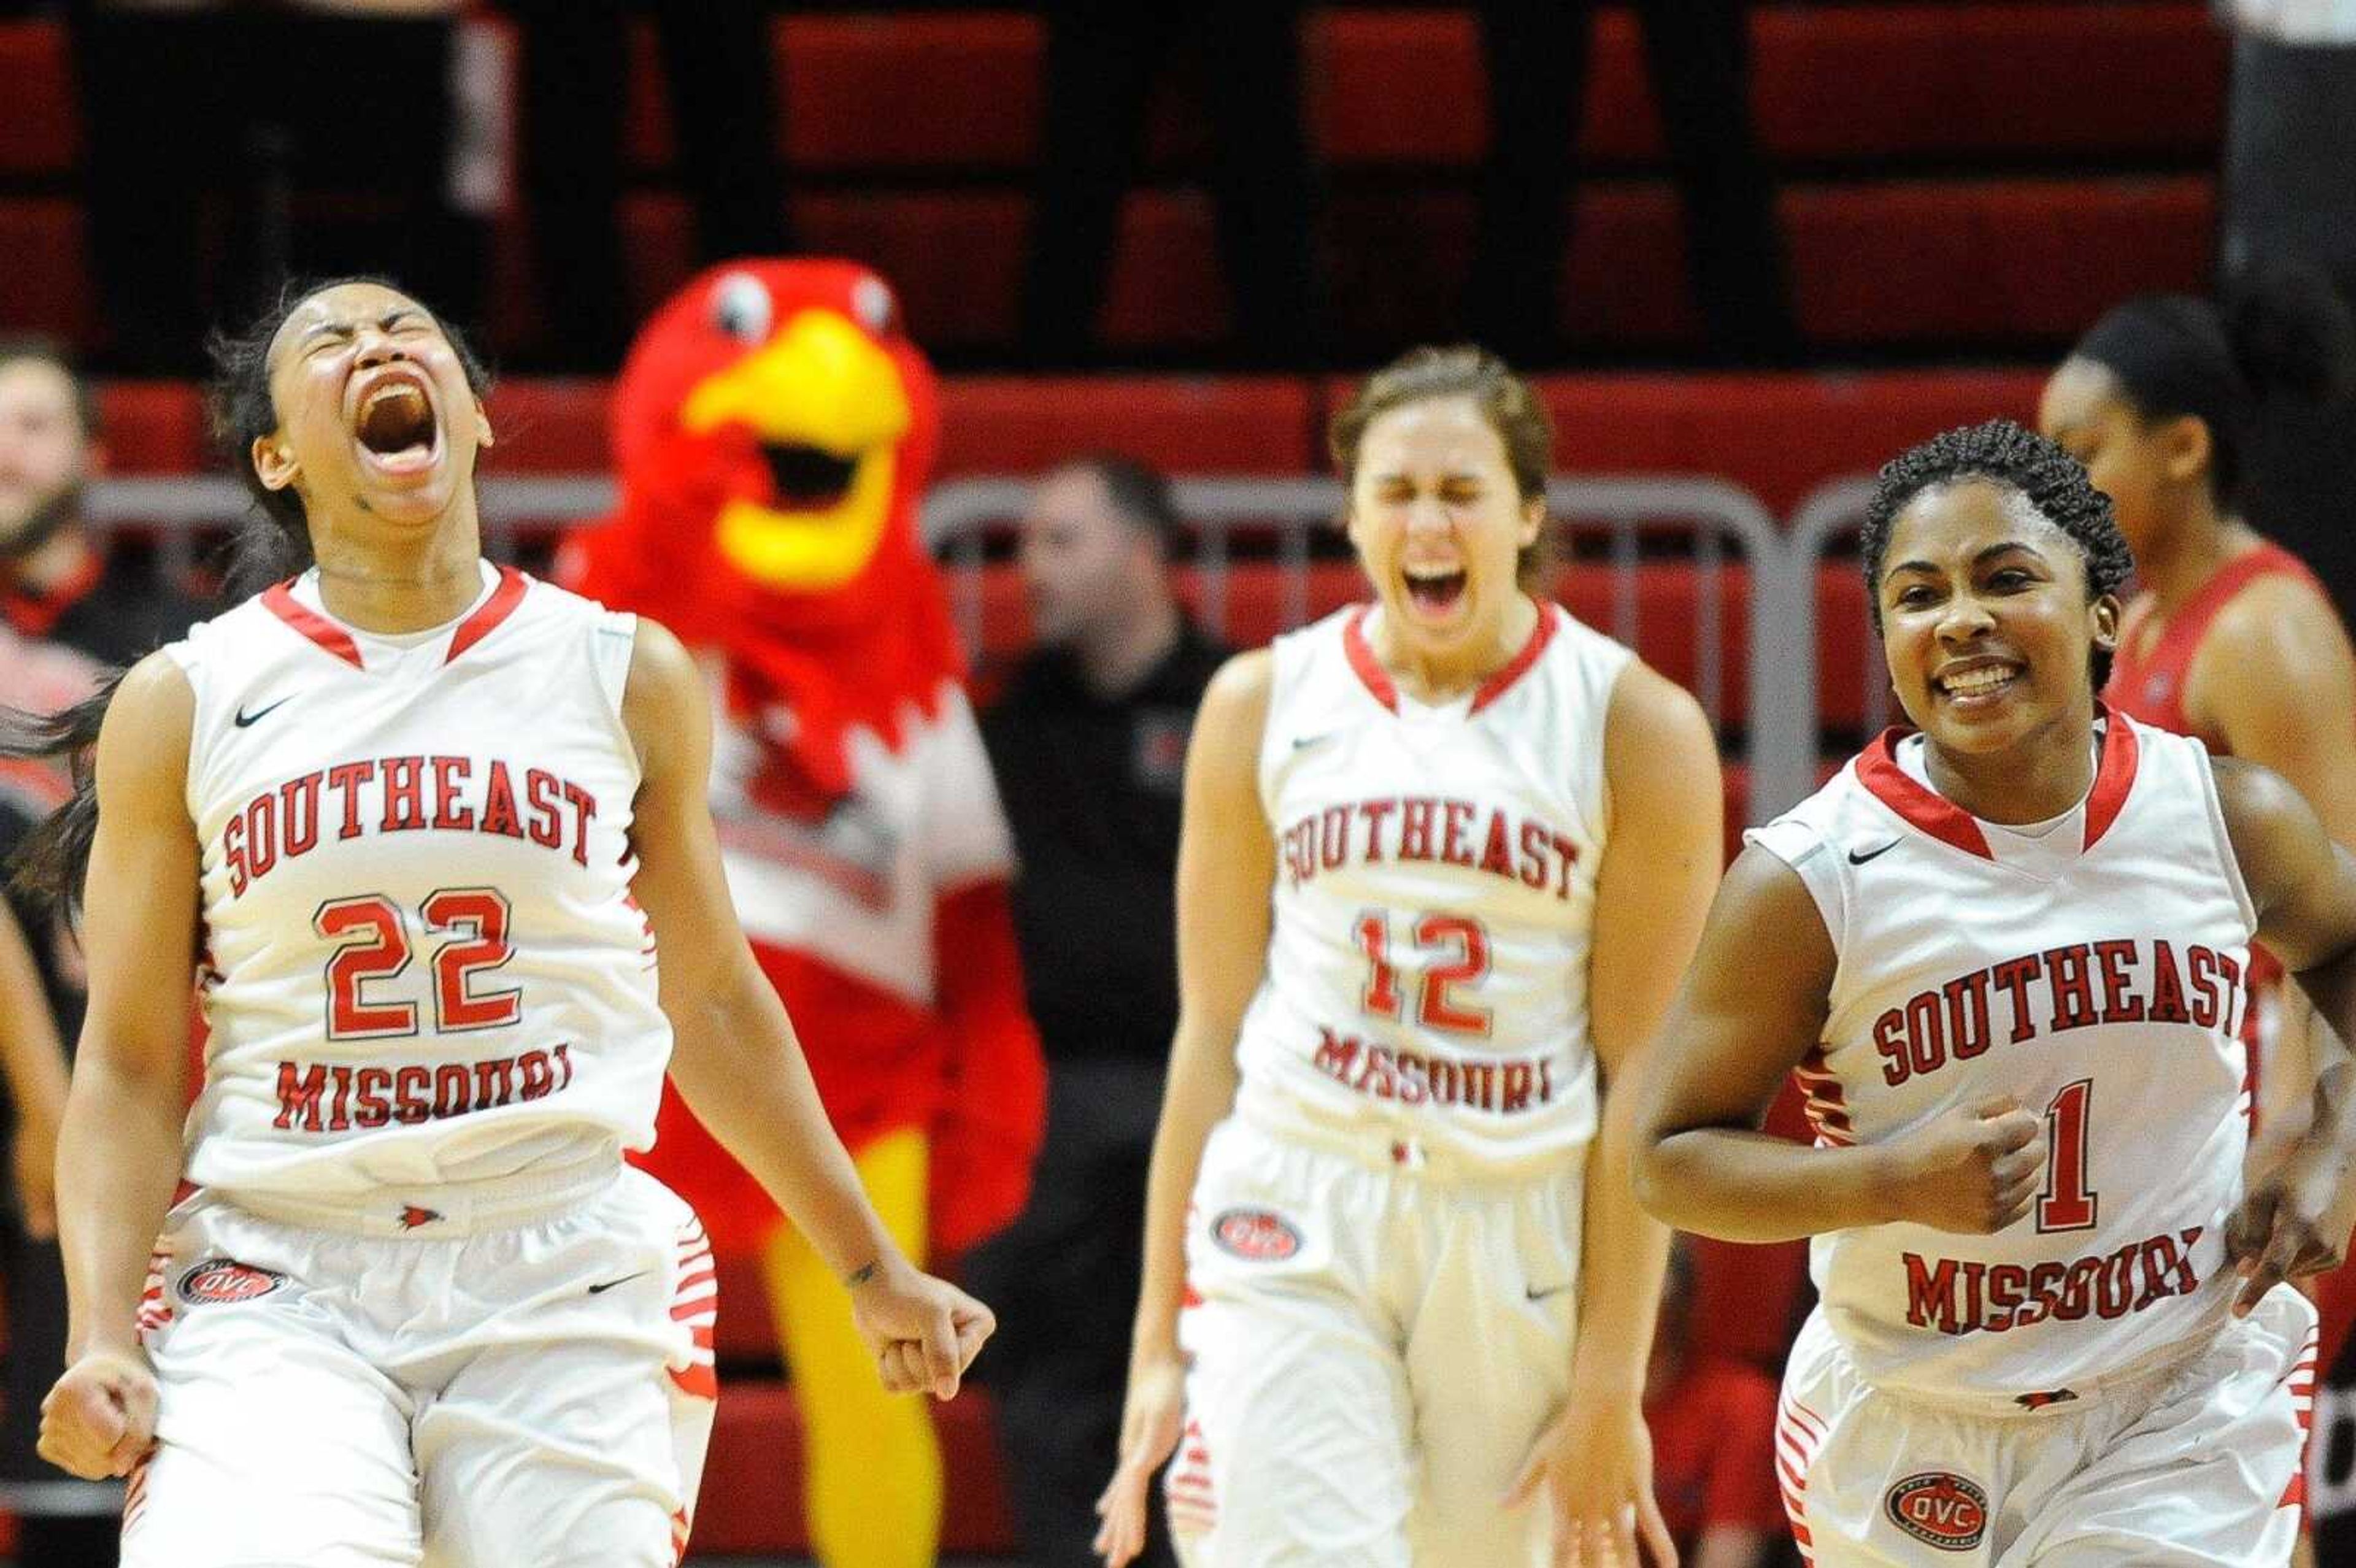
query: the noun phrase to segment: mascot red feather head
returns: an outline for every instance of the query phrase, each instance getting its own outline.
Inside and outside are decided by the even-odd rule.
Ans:
[[[848,789],[847,734],[864,727],[898,750],[910,711],[929,715],[961,667],[941,581],[920,539],[916,514],[938,443],[938,385],[930,365],[899,330],[895,299],[880,276],[854,261],[756,260],[720,264],[692,280],[648,319],[615,385],[612,419],[621,497],[605,526],[577,539],[566,562],[570,585],[615,607],[646,612],[725,658],[730,710],[772,741],[777,766],[760,792],[780,810],[820,805]]]

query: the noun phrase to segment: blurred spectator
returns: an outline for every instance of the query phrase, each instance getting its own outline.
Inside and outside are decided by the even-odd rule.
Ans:
[[[482,272],[480,235],[455,214],[449,197],[456,126],[453,91],[456,0],[73,0],[69,9],[84,139],[83,187],[110,367],[134,374],[193,374],[201,368],[202,335],[210,320],[251,310],[289,273],[395,272],[463,323],[476,316]],[[213,288],[205,289],[204,240],[220,216],[226,232]],[[296,192],[334,196],[334,208],[305,208],[295,222]]]
[[[0,617],[20,637],[72,650],[103,667],[124,667],[182,634],[201,612],[196,603],[91,539],[80,515],[85,485],[103,464],[103,452],[95,400],[60,348],[42,339],[0,340]]]
[[[2223,0],[2220,7],[2234,35],[2221,194],[2221,262],[2229,285],[2271,258],[2297,257],[2320,266],[2348,298],[2356,293],[2356,0]],[[2348,527],[2347,496],[2356,486],[2356,394],[2320,406],[2273,411],[2255,433],[2249,462],[2250,509],[2265,517],[2269,533],[2304,560],[2326,583],[2344,621],[2356,625],[2356,530]]]
[[[645,14],[655,27],[666,82],[679,180],[692,202],[699,267],[732,257],[780,255],[791,249],[777,155],[773,6],[766,0],[701,0],[694,5],[647,4],[640,0],[503,0],[521,28],[523,186],[532,227],[533,276],[545,341],[533,358],[549,369],[612,374],[637,324],[624,268],[618,208],[626,179],[624,158],[631,17]]]
[[[80,1028],[79,965],[49,911],[27,908],[12,891],[0,908],[0,1084],[5,1091],[7,1201],[0,1204],[0,1305],[4,1303],[9,1339],[0,1371],[0,1505],[17,1516],[16,1563],[21,1568],[110,1568],[116,1561],[123,1489],[118,1483],[76,1480],[49,1467],[37,1453],[40,1405],[64,1360],[67,1323],[65,1283],[56,1235],[53,1176],[57,1133],[64,1104],[70,1040]],[[12,773],[0,779],[0,860],[13,855],[26,835],[61,798],[28,776]]]
[[[1094,1500],[1116,1458],[1128,1356],[1127,1333],[1139,1285],[1146,1171],[1177,1007],[1173,896],[1183,763],[1195,707],[1226,653],[1192,625],[1173,598],[1168,559],[1179,524],[1166,480],[1130,460],[1096,456],[1058,469],[1041,485],[1022,524],[1021,560],[1040,645],[1015,672],[1005,696],[984,718],[984,732],[1022,863],[1014,902],[1029,998],[1051,1071],[1047,1130],[1026,1213],[969,1259],[969,1279],[1000,1312],[1001,1332],[984,1362],[1001,1394],[1001,1435],[1027,1558],[1037,1568],[1093,1565]],[[1147,1562],[1172,1561],[1158,1532]]]
[[[70,1046],[80,1022],[79,964],[69,936],[49,912],[22,906],[13,898],[0,909],[0,1076],[11,1143],[9,1202],[0,1203],[0,1285],[4,1285],[8,1339],[0,1381],[0,1503],[19,1516],[17,1562],[25,1568],[102,1568],[115,1562],[122,1497],[119,1485],[71,1480],[37,1456],[39,1403],[65,1358],[65,1293],[51,1209],[49,1173]],[[80,513],[83,487],[103,461],[93,400],[59,348],[42,341],[0,342],[0,701],[23,710],[51,711],[86,697],[109,667],[126,664],[181,634],[195,617],[196,605],[118,566],[89,539]],[[62,780],[30,763],[0,768],[0,862],[63,795]]]
[[[1749,363],[1785,363],[1798,354],[1769,177],[1755,141],[1750,112],[1747,16],[1743,0],[1635,0],[1653,96],[1685,209],[1687,265],[1693,293],[1715,356]],[[1571,240],[1565,210],[1588,69],[1595,0],[1483,0],[1479,7],[1490,90],[1490,148],[1481,184],[1479,230],[1466,315],[1475,338],[1520,363],[1558,357],[1562,267]]]
[[[1787,1527],[1774,1477],[1773,1435],[1778,1392],[1775,1381],[1754,1365],[1696,1350],[1693,1333],[1694,1265],[1690,1243],[1680,1242],[1672,1251],[1646,1381],[1645,1412],[1655,1447],[1655,1495],[1678,1548],[1680,1562],[1691,1568],[1763,1568]]]
[[[1223,265],[1233,301],[1236,346],[1244,356],[1290,365],[1314,355],[1321,341],[1312,262],[1315,199],[1300,107],[1301,0],[1204,0],[1174,5],[1106,5],[1098,0],[1048,0],[1043,136],[1022,313],[1027,351],[1053,362],[1085,358],[1092,348],[1117,242],[1119,205],[1134,173],[1158,69],[1183,43],[1200,55],[1216,137],[1210,176]]]

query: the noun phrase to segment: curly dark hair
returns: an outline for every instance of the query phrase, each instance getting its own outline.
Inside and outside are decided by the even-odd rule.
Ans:
[[[2132,553],[2116,523],[2111,499],[2093,485],[2084,467],[2060,446],[2007,418],[1949,430],[1904,452],[1879,471],[1861,535],[1862,560],[1869,617],[1877,635],[1883,629],[1879,589],[1884,557],[1897,516],[1924,490],[1967,478],[1985,479],[2016,492],[2075,544],[2084,563],[2088,602],[2120,591],[2134,571]],[[2091,660],[2097,692],[2108,679],[2111,652],[2096,646]]]

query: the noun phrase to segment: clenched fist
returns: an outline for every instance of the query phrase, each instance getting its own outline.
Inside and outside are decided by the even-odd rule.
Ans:
[[[103,1349],[86,1352],[69,1368],[43,1402],[38,1452],[43,1458],[79,1477],[93,1480],[127,1475],[154,1445],[158,1399],[157,1382],[144,1353],[135,1349]]]
[[[1893,1186],[1890,1217],[1957,1233],[1992,1233],[2005,1229],[2023,1215],[2038,1195],[2047,1155],[2042,1121],[2008,1096],[1952,1109],[1905,1139],[1890,1146]]]

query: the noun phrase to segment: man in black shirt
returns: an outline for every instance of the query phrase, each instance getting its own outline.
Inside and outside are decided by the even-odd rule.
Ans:
[[[1002,1329],[990,1352],[1020,1527],[1033,1568],[1092,1565],[1093,1501],[1116,1464],[1130,1323],[1139,1283],[1146,1171],[1177,1007],[1173,893],[1186,741],[1202,692],[1226,655],[1190,624],[1173,598],[1167,558],[1179,524],[1165,479],[1127,459],[1093,456],[1055,472],[1040,485],[1023,524],[1021,558],[1039,646],[1020,667],[982,727],[1023,868],[1013,895],[1029,1001],[1050,1067],[1050,1115],[1028,1211],[969,1261],[971,1281],[999,1307]],[[1159,1527],[1146,1562],[1173,1561]]]
[[[39,341],[0,342],[0,702],[41,710],[80,701],[112,667],[126,666],[182,634],[200,612],[195,603],[101,548],[86,531],[80,508],[85,485],[102,461],[94,400],[59,349]],[[0,1501],[19,1516],[17,1562],[25,1568],[102,1568],[115,1562],[122,1488],[69,1478],[36,1456],[39,1400],[64,1364],[65,1298],[49,1195],[37,1173],[0,1194],[0,1281],[5,1281],[8,1344],[0,1379]],[[6,1170],[41,1164],[53,1141],[60,1060],[80,1025],[79,963],[69,938],[51,912],[10,901],[27,955],[12,941],[1,962],[0,1025],[13,1031],[0,1058],[0,1125],[16,1147]],[[22,767],[0,776],[0,857],[5,857],[64,793],[57,783]],[[20,1011],[27,955],[37,970],[56,1029],[33,1029]]]
[[[96,401],[59,347],[39,339],[0,341],[0,616],[18,635],[69,646],[105,666],[125,667],[183,633],[200,613],[193,601],[92,540],[80,515],[84,487],[103,462]]]

